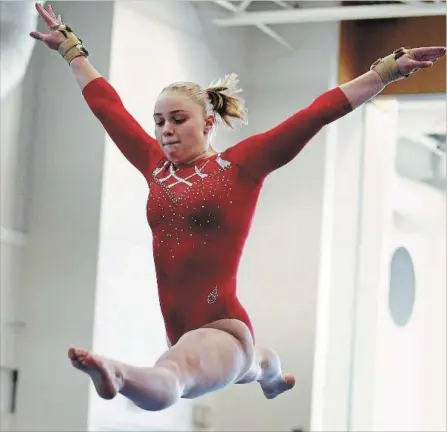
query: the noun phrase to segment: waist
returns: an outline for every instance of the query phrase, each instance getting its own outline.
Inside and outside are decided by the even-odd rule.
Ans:
[[[221,301],[231,301],[236,294],[236,275],[230,275],[206,274],[186,275],[182,277],[175,274],[166,274],[157,272],[157,283],[161,303],[172,303],[172,305],[188,303],[195,303],[204,305],[216,303],[214,297],[221,299]]]
[[[172,290],[184,290],[186,286],[193,293],[200,287],[212,287],[215,285],[220,285],[226,289],[235,288],[238,265],[238,261],[224,259],[220,260],[213,257],[208,257],[193,255],[188,255],[178,259],[166,257],[161,257],[154,256],[155,269],[157,280],[159,287],[165,287]]]

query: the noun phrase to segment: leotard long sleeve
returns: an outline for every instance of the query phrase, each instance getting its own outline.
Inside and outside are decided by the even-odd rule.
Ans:
[[[108,134],[126,158],[144,175],[148,172],[149,166],[157,162],[163,157],[163,153],[156,140],[146,133],[140,125],[127,110],[113,87],[103,78],[97,78],[86,85],[83,90],[83,95],[91,110],[101,123]]]
[[[199,160],[191,167],[177,169],[166,159],[157,142],[146,134],[125,109],[119,97],[110,85],[102,78],[98,78],[87,85],[82,91],[87,103],[126,158],[144,174],[149,186],[149,198],[147,204],[147,217],[153,236],[153,251],[161,308],[169,340],[174,345],[185,332],[223,318],[241,319],[255,336],[248,314],[237,298],[237,272],[243,248],[248,234],[263,181],[268,174],[291,161],[314,135],[326,125],[349,113],[352,109],[345,95],[338,87],[328,91],[319,97],[311,104],[272,129],[248,138],[218,155]]]

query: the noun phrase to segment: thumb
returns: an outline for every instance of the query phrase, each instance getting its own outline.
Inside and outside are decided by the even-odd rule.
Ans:
[[[39,40],[45,42],[46,38],[46,35],[44,33],[36,32],[31,32],[30,35],[33,38],[37,40]]]

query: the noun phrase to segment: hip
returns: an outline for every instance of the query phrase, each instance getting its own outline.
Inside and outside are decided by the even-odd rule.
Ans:
[[[247,312],[235,295],[222,297],[214,292],[207,296],[205,301],[196,302],[192,300],[185,303],[179,307],[169,307],[161,305],[164,320],[168,339],[173,346],[182,335],[192,330],[204,327],[213,327],[213,323],[230,320],[237,320],[245,324],[253,340],[255,338],[252,324]]]

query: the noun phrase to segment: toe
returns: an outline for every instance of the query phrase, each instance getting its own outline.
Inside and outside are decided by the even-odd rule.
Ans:
[[[68,354],[71,358],[85,355],[84,356],[88,354],[88,351],[82,348],[70,347],[68,350]]]
[[[90,356],[89,352],[87,350],[83,349],[76,349],[75,351],[75,355],[79,358],[84,358],[84,359]]]
[[[83,361],[86,366],[93,367],[97,366],[101,367],[103,363],[96,358],[90,355],[88,355],[84,357]]]
[[[77,356],[76,357],[76,352],[75,348],[71,347],[68,350],[68,357],[72,360],[76,360]]]
[[[284,374],[283,377],[284,382],[286,387],[288,390],[292,389],[295,385],[296,381],[294,376],[290,374]]]

